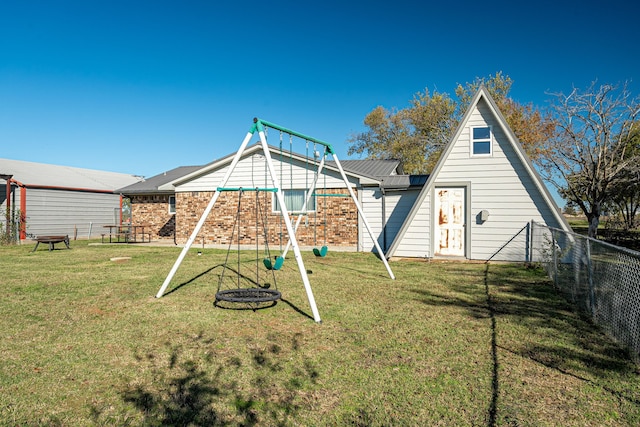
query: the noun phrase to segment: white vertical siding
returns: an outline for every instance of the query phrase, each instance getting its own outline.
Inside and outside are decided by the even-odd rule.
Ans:
[[[361,202],[362,208],[375,237],[376,235],[379,244],[383,251],[386,249],[383,244],[382,231],[383,224],[382,201],[382,191],[377,187],[369,187],[361,189]],[[374,247],[373,242],[362,221],[359,221],[359,248],[363,251],[372,251]]]
[[[420,189],[408,189],[410,190],[398,191],[387,191],[385,206],[386,224],[385,228],[386,240],[386,246],[385,250],[390,247],[399,232],[411,209],[415,203],[417,198],[420,193]]]
[[[264,155],[253,154],[242,158],[236,166],[225,187],[272,187],[271,179],[268,173]],[[317,166],[284,156],[280,158],[276,153],[272,158],[276,174],[279,178],[281,189],[305,189],[311,186]],[[229,166],[225,166],[200,177],[196,178],[176,187],[176,192],[201,191],[214,191],[220,183]],[[317,185],[319,193],[324,188],[344,188],[344,184],[339,172],[328,171],[324,168]],[[355,187],[355,179],[350,178],[352,187]]]
[[[431,230],[432,226],[431,219],[431,197],[426,197],[410,223],[406,225],[408,227],[405,232],[402,241],[398,242],[398,245],[393,255],[397,257],[432,257],[433,253],[431,240]]]
[[[472,224],[466,225],[471,228],[470,239],[470,259],[487,259],[518,232],[532,219],[554,226],[559,226],[549,206],[545,201],[532,176],[520,159],[507,137],[502,131],[500,125],[483,98],[478,104],[442,166],[435,182],[436,188],[439,183],[471,182],[469,212]],[[491,156],[472,156],[470,148],[470,130],[473,126],[492,126],[493,134],[493,152]],[[476,219],[481,210],[489,211],[489,219],[483,223]]]

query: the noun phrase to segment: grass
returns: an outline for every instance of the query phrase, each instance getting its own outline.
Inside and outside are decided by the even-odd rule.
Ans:
[[[382,264],[370,254],[331,252],[323,259],[303,254],[323,324],[315,324],[294,261],[289,259],[275,277],[284,299],[274,306],[256,311],[216,308],[212,305],[225,252],[209,249],[188,254],[163,299],[153,298],[179,253],[179,249],[118,245],[93,246],[79,240],[68,249],[30,253],[31,246],[0,247],[3,292],[0,301],[0,425],[112,426],[209,425],[344,425],[567,426],[638,425],[640,421],[640,380],[637,369],[624,352],[557,296],[541,270],[508,264],[397,262],[391,264],[398,280],[390,281]],[[243,252],[243,268],[254,268],[255,254]],[[112,257],[132,257],[126,262],[111,262]]]

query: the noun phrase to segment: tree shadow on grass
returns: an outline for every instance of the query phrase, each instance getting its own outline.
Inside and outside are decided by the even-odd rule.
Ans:
[[[635,376],[637,372],[626,351],[610,339],[557,293],[543,274],[526,274],[512,270],[527,268],[519,265],[507,266],[493,266],[487,263],[482,274],[456,270],[454,266],[450,274],[455,275],[462,274],[473,277],[462,284],[456,283],[447,286],[447,292],[437,292],[427,289],[412,289],[419,296],[418,301],[432,306],[449,307],[463,307],[474,318],[489,318],[491,322],[492,383],[491,400],[488,416],[488,425],[495,426],[500,389],[499,378],[498,351],[504,351],[525,358],[569,376],[602,388],[618,398],[636,405],[640,404],[640,397],[629,390],[621,390],[609,385],[611,374]],[[502,318],[528,329],[530,339],[526,342],[512,343],[508,346],[499,344],[500,336],[497,328]]]
[[[307,406],[303,398],[304,390],[316,383],[320,373],[310,361],[304,361],[294,367],[290,361],[300,349],[299,334],[294,335],[284,348],[282,340],[272,337],[267,345],[260,346],[249,342],[245,353],[234,356],[215,353],[216,340],[206,338],[201,334],[181,347],[165,344],[166,354],[135,354],[141,373],[148,373],[124,385],[119,392],[122,401],[133,406],[141,417],[144,425],[160,426],[179,425],[202,426],[220,426],[293,425],[297,414]],[[92,413],[97,425],[109,420],[109,414],[94,407]]]
[[[524,343],[518,353],[528,357],[546,347],[545,352],[554,354],[552,365],[559,366],[564,363],[566,368],[577,369],[575,365],[584,365],[590,374],[607,377],[611,371],[634,373],[634,366],[628,357],[628,353],[614,342],[605,337],[604,333],[558,294],[543,274],[525,274],[513,270],[527,268],[519,265],[507,266],[486,264],[483,275],[478,274],[474,283],[462,285],[450,285],[447,289],[454,292],[438,292],[427,289],[412,289],[414,293],[419,295],[418,301],[433,306],[465,308],[473,318],[485,318],[493,316],[498,320],[504,317],[530,331],[533,338],[539,338],[543,341],[570,343],[578,351],[570,352],[565,346],[559,347],[537,343],[533,344]]]
[[[576,373],[583,371],[582,377],[591,377],[608,378],[613,371],[621,374],[634,373],[636,369],[629,357],[628,352],[606,336],[602,330],[595,325],[574,306],[559,295],[548,280],[541,274],[523,277],[516,274],[510,274],[510,269],[491,268],[487,264],[487,289],[491,296],[492,307],[497,318],[508,318],[519,323],[530,331],[532,336],[540,339],[535,342],[531,341],[523,344],[516,352],[524,357],[548,361],[547,365]],[[562,346],[555,343],[565,343]]]

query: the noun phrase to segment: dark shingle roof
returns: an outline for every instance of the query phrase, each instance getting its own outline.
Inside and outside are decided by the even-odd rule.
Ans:
[[[381,186],[386,189],[400,189],[412,187],[422,187],[426,182],[429,176],[430,175],[393,175],[395,176],[379,177],[381,182]]]
[[[129,194],[157,193],[160,192],[158,188],[163,185],[182,177],[202,168],[204,166],[181,166],[149,178],[137,183],[119,189],[118,193]],[[168,193],[172,193],[174,191],[165,191]]]
[[[345,172],[368,177],[380,181],[385,188],[406,188],[418,185],[423,185],[426,180],[426,176],[417,176],[399,175],[402,173],[400,160],[393,160],[365,159],[363,160],[344,160],[340,162]],[[164,185],[179,179],[206,167],[211,164],[220,162],[229,156],[228,156],[206,165],[196,166],[183,166],[167,171],[134,184],[119,189],[118,192],[125,194],[146,194],[173,193],[173,190],[158,190]],[[328,161],[326,166],[334,168],[338,166],[334,161]]]

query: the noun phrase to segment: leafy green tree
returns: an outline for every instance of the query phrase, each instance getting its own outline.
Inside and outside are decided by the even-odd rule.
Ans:
[[[508,97],[513,82],[511,78],[499,72],[487,78],[476,78],[472,83],[460,84],[455,89],[457,100],[452,99],[448,94],[435,91],[431,93],[427,90],[415,94],[408,107],[398,110],[388,110],[381,106],[377,107],[365,117],[364,122],[367,130],[351,136],[348,141],[350,145],[348,153],[375,159],[387,159],[394,158],[403,162],[405,173],[429,173],[435,165],[445,145],[451,138],[472,98],[480,87],[484,86],[495,100],[506,120],[529,154],[534,158],[540,154],[540,141],[551,136],[555,127],[549,116],[545,116],[531,104],[523,105]]]
[[[455,90],[456,95],[459,99],[459,110],[466,110],[475,94],[481,87],[485,87],[499,107],[503,101],[508,98],[509,93],[513,84],[513,80],[501,72],[497,72],[495,75],[484,78],[476,77],[473,82],[458,85]]]
[[[381,106],[377,107],[365,117],[364,123],[368,130],[350,137],[348,155],[363,155],[371,159],[398,159],[402,161],[405,172],[413,174],[424,173],[432,169],[442,148],[450,136],[457,123],[455,116],[456,104],[447,95],[436,92],[431,94],[426,89],[424,93],[418,92],[410,102],[410,107],[398,111],[394,110],[390,111]]]

